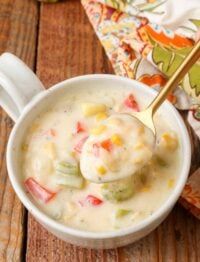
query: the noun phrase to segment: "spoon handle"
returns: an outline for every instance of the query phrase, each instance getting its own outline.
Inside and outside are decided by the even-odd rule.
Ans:
[[[156,97],[149,106],[148,109],[150,109],[152,113],[153,115],[159,107],[164,101],[169,93],[175,88],[192,66],[200,57],[200,40],[199,40],[188,55],[170,78],[162,89]]]

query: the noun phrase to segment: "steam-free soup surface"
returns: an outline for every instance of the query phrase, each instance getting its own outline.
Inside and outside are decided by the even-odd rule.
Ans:
[[[143,130],[136,126],[141,133],[134,142],[131,152],[123,154],[126,144],[129,138],[124,124],[112,127],[118,121],[111,121],[111,127],[104,137],[104,122],[109,116],[111,120],[116,113],[129,113],[143,109],[147,102],[129,89],[111,87],[98,89],[92,88],[74,89],[69,91],[63,96],[55,99],[55,103],[37,117],[28,130],[22,146],[22,173],[25,187],[27,192],[40,209],[57,221],[71,227],[88,231],[112,231],[131,226],[152,215],[168,198],[175,185],[179,170],[180,149],[178,136],[169,125],[165,116],[158,113],[155,117],[155,124],[157,133],[155,149],[149,158],[148,142],[143,139]],[[107,174],[118,172],[123,164],[130,164],[129,159],[139,165],[146,156],[149,160],[146,165],[133,174],[133,176],[116,181],[103,184],[98,184],[87,181],[81,174],[81,169],[87,169],[92,176],[94,172],[98,179],[104,178]],[[80,171],[80,159],[83,158],[82,151],[92,133],[94,140],[90,140],[89,155],[86,156]]]

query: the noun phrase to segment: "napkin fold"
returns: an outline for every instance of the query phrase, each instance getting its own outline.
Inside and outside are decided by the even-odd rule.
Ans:
[[[200,0],[194,0],[116,0],[82,0],[82,4],[97,35],[103,46],[116,74],[138,80],[146,84],[151,88],[159,89],[163,87],[167,80],[182,62],[195,43],[200,37]],[[188,117],[188,121],[200,139],[200,61],[198,61],[190,70],[181,82],[178,88],[167,97],[178,109],[189,110]],[[194,184],[200,186],[199,172],[190,176],[189,181],[192,189]],[[188,192],[187,197],[184,190],[181,198],[181,202],[186,208],[188,201]],[[200,210],[200,193],[198,190],[197,195],[197,203],[196,208]],[[194,203],[190,203],[190,211],[193,204]],[[199,212],[192,212],[196,215]]]
[[[179,202],[194,215],[198,218],[200,219],[200,178],[200,167],[188,180],[180,198]]]

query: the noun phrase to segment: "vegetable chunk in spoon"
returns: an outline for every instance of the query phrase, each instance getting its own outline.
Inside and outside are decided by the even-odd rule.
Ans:
[[[117,114],[111,116],[105,120],[98,126],[92,129],[88,138],[83,147],[80,162],[80,168],[83,175],[86,179],[98,183],[102,183],[118,180],[132,175],[146,164],[151,158],[153,154],[155,143],[155,137],[152,131],[141,123],[138,119],[126,114]]]

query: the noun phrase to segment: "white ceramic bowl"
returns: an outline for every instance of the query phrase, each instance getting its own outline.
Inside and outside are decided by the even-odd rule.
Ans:
[[[155,91],[136,81],[121,77],[112,75],[87,75],[73,78],[57,84],[48,90],[44,91],[41,83],[31,71],[17,58],[9,54],[4,54],[0,59],[0,71],[2,71],[2,63],[5,70],[6,64],[10,63],[7,72],[0,73],[0,85],[4,87],[6,82],[8,87],[7,80],[13,81],[13,78],[19,84],[16,92],[18,97],[25,96],[21,107],[16,103],[16,97],[11,97],[5,89],[0,87],[0,93],[10,96],[4,104],[0,99],[0,104],[6,109],[16,122],[9,139],[7,151],[7,164],[9,176],[14,189],[16,193],[22,202],[29,211],[46,229],[65,241],[84,247],[95,248],[112,248],[122,246],[133,242],[145,236],[159,225],[166,217],[173,207],[179,197],[186,182],[190,166],[191,158],[191,150],[189,137],[183,121],[176,109],[170,103],[166,101],[159,110],[173,127],[179,135],[181,143],[181,147],[182,163],[180,173],[177,179],[177,183],[170,196],[165,202],[152,216],[145,219],[134,226],[116,231],[108,232],[89,232],[71,228],[61,224],[53,220],[40,210],[36,206],[24,189],[19,162],[21,144],[23,140],[26,130],[38,114],[64,93],[70,92],[71,88],[83,88],[90,85],[98,90],[102,86],[111,86],[129,88],[146,100],[151,101],[156,94]],[[24,95],[25,87],[30,82],[35,91],[28,95]],[[11,78],[9,74],[14,67],[18,72]],[[13,110],[14,106],[19,109],[17,115]],[[24,73],[27,77],[27,71],[30,76],[23,80]]]

